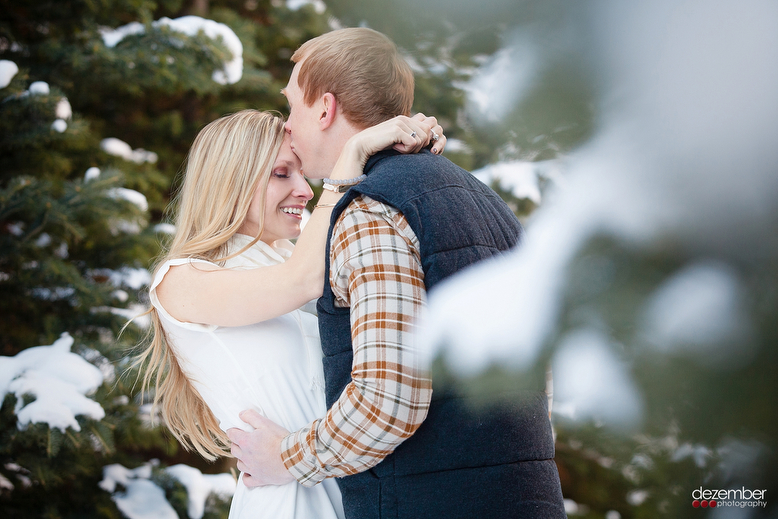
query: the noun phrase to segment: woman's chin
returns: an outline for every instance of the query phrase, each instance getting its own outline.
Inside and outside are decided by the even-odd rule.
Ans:
[[[300,237],[301,231],[301,230],[298,225],[296,232],[291,232],[282,238],[280,239],[291,240],[295,240]]]

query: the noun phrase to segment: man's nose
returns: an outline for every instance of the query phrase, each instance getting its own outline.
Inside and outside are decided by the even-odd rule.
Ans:
[[[291,134],[291,126],[289,120],[285,120],[287,121],[284,124],[284,129],[287,133]]]

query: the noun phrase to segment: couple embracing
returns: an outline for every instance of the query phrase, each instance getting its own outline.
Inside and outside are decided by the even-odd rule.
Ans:
[[[450,389],[435,387],[413,347],[414,326],[434,285],[465,267],[514,247],[521,239],[522,227],[503,200],[471,175],[440,156],[447,141],[435,118],[407,117],[413,100],[414,76],[389,39],[370,29],[341,29],[308,41],[291,57],[296,64],[284,93],[291,110],[286,122],[270,114],[246,110],[217,120],[202,129],[191,149],[178,202],[175,236],[155,269],[150,292],[154,336],[143,356],[167,425],[180,440],[210,460],[225,454],[229,445],[242,473],[230,512],[234,518],[430,518],[509,517],[552,518],[565,517],[545,396],[541,391],[524,393],[493,407],[474,406]],[[301,233],[301,214],[313,194],[304,176],[323,180],[323,193]]]

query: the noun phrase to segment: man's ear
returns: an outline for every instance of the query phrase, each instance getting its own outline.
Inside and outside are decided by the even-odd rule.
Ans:
[[[333,125],[336,117],[339,106],[335,97],[332,93],[328,92],[322,96],[322,112],[319,121],[321,130],[324,130]]]

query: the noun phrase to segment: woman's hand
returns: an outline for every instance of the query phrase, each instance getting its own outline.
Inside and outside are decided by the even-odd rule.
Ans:
[[[422,113],[418,113],[411,118],[411,119],[419,121],[423,124],[428,125],[431,129],[431,133],[428,134],[428,138],[424,143],[423,148],[430,147],[433,154],[440,154],[444,150],[447,139],[444,134],[442,126],[439,125],[435,117],[428,117]],[[398,151],[402,152],[405,151],[397,148],[398,144],[393,148]]]
[[[351,137],[346,143],[334,168],[330,178],[340,180],[354,178],[362,174],[362,170],[369,157],[382,150],[392,148],[402,153],[417,153],[427,146],[431,146],[433,153],[440,154],[445,147],[446,139],[442,128],[434,117],[428,117],[423,114],[418,114],[413,117],[399,116],[364,130]]]
[[[434,117],[428,117],[423,114],[418,114],[413,117],[399,116],[364,130],[354,136],[347,142],[346,147],[353,151],[360,164],[364,165],[368,158],[374,154],[390,147],[402,153],[416,153],[431,144],[434,149],[434,153],[439,154],[445,146],[446,139],[442,128]]]

